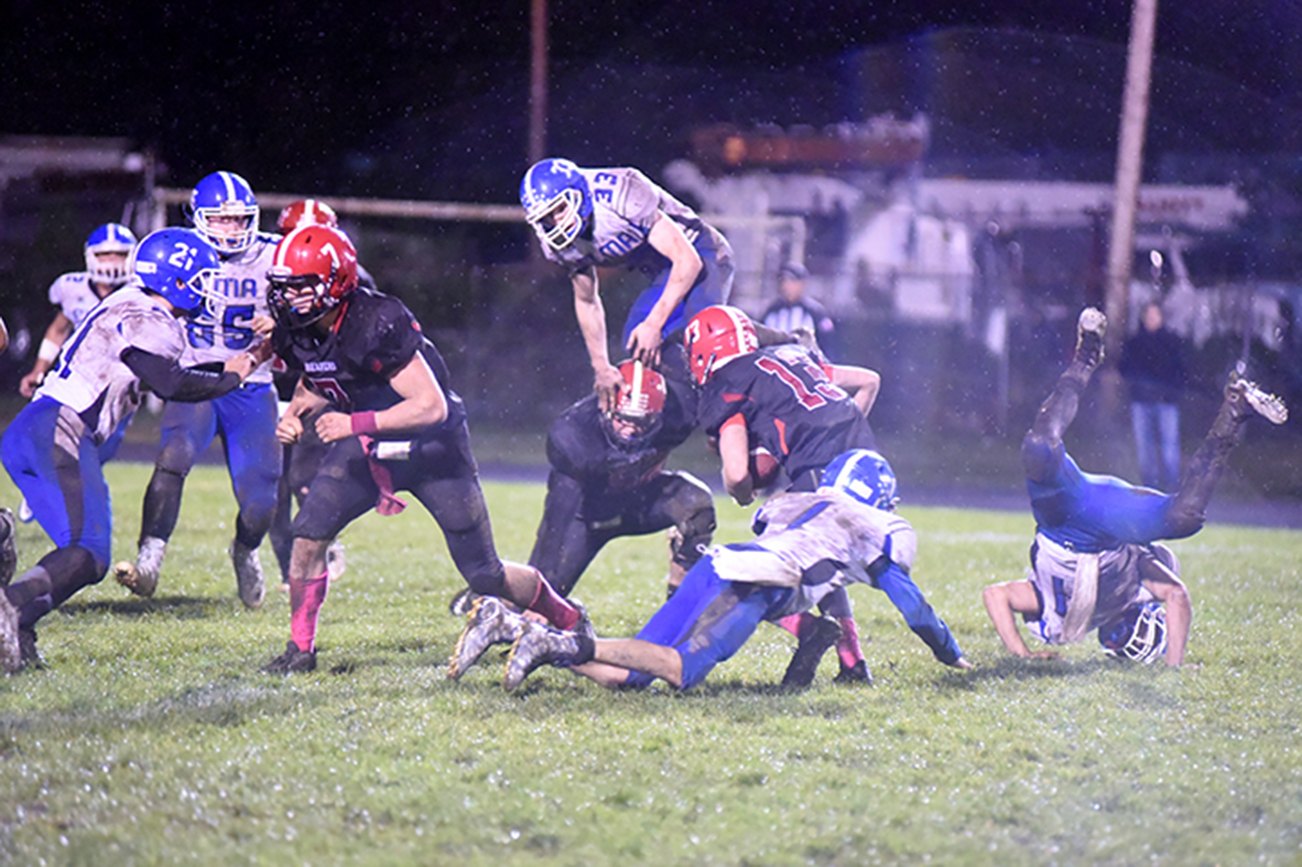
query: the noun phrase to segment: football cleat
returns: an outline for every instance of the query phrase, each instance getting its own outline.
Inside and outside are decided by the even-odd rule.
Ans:
[[[231,543],[230,554],[236,575],[238,594],[246,608],[255,609],[261,606],[265,593],[265,583],[261,564],[257,549],[248,548],[236,540]]]
[[[145,537],[141,543],[136,562],[122,561],[114,565],[114,576],[116,581],[135,595],[147,598],[153,596],[158,583],[167,543],[163,540],[155,537]]]
[[[20,631],[18,612],[9,601],[5,593],[0,590],[0,672],[11,673],[18,671],[22,666],[22,657],[19,636]]]
[[[820,617],[811,622],[809,626],[801,631],[798,644],[780,684],[785,688],[798,689],[808,688],[813,681],[818,667],[825,653],[835,645],[841,634],[841,627],[832,619]]]
[[[17,560],[16,535],[16,521],[12,512],[7,508],[0,508],[0,587],[8,586],[16,570]]]
[[[593,639],[597,638],[595,628],[587,611],[585,606],[581,603],[573,599],[568,599],[569,603],[577,609],[579,613],[579,621],[568,631]]]
[[[1283,425],[1288,419],[1288,409],[1282,399],[1261,389],[1257,384],[1243,377],[1238,372],[1232,372],[1225,391],[1227,399],[1236,402],[1242,401],[1247,407],[1273,424]]]
[[[25,497],[20,500],[17,516],[19,521],[23,523],[30,523],[35,519],[35,515]]]
[[[448,665],[447,678],[456,680],[478,661],[481,656],[493,645],[513,642],[522,634],[526,621],[522,616],[508,609],[499,598],[488,596],[482,596],[474,600],[466,617],[466,625],[456,643]]]
[[[18,631],[18,643],[20,655],[20,669],[42,669],[46,667],[37,647],[37,636],[34,627],[20,627]]]
[[[502,686],[508,691],[513,691],[519,687],[532,671],[545,664],[569,664],[579,652],[578,635],[528,621],[513,645],[505,667]]]
[[[316,651],[301,651],[292,640],[287,642],[285,652],[274,658],[261,669],[264,673],[285,675],[293,673],[303,673],[315,671],[316,665]]]
[[[1079,315],[1077,329],[1077,341],[1075,351],[1075,360],[1091,370],[1096,368],[1104,359],[1104,336],[1106,331],[1107,319],[1103,312],[1093,307],[1086,307]]]
[[[862,684],[870,686],[874,683],[871,673],[865,661],[861,659],[851,667],[842,666],[840,672],[832,681],[836,684]]]
[[[448,608],[450,614],[455,617],[464,617],[469,614],[473,605],[481,596],[468,587],[463,589],[459,592],[450,600]]]
[[[347,566],[345,549],[341,543],[336,540],[330,543],[326,552],[326,570],[328,580],[332,582],[342,577],[346,570]]]

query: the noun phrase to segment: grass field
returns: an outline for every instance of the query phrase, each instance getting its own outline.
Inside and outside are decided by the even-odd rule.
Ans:
[[[322,611],[319,672],[286,680],[257,673],[288,637],[286,597],[273,591],[258,613],[240,608],[226,556],[234,509],[222,471],[204,466],[194,472],[157,599],[135,601],[110,582],[87,591],[42,623],[40,638],[49,669],[0,681],[0,860],[14,864],[207,861],[225,863],[712,863],[727,864],[994,863],[1297,864],[1302,862],[1302,616],[1302,533],[1214,526],[1176,546],[1196,605],[1189,668],[1178,671],[1113,664],[1091,643],[1069,649],[1062,661],[1032,663],[1005,658],[980,606],[980,587],[991,579],[1021,576],[1031,527],[1027,515],[907,507],[921,539],[916,576],[979,669],[965,674],[945,668],[907,630],[883,596],[861,587],[852,591],[878,685],[870,689],[833,687],[830,656],[813,690],[792,696],[775,692],[792,639],[768,627],[694,693],[613,694],[555,669],[538,673],[520,697],[502,693],[496,658],[452,685],[442,668],[459,628],[444,606],[460,585],[432,523],[416,506],[397,518],[368,516],[345,533],[350,568]],[[663,538],[616,542],[577,588],[603,633],[630,634],[662,597]],[[539,485],[486,486],[503,555],[526,557],[543,497]],[[132,553],[146,468],[115,464],[108,474],[116,496],[117,556]],[[746,513],[721,503],[721,541],[743,538]],[[20,534],[22,569],[47,549],[38,529],[27,524]],[[6,478],[0,502],[17,502]]]

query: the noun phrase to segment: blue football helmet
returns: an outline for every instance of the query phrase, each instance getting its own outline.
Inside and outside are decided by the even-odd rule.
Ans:
[[[574,242],[592,217],[593,201],[587,181],[578,166],[569,160],[553,158],[543,160],[533,165],[526,173],[521,181],[520,198],[527,220],[543,243],[555,250],[561,250]]]
[[[258,232],[260,211],[255,195],[249,184],[240,176],[231,172],[219,171],[203,177],[193,189],[190,205],[190,218],[196,230],[220,255],[227,256],[243,252],[251,246]],[[212,222],[217,218],[235,218],[240,221],[234,225]]]
[[[1098,628],[1099,641],[1107,655],[1144,663],[1149,665],[1165,653],[1167,633],[1164,608],[1160,602],[1150,601],[1129,607],[1117,620]]]
[[[219,268],[221,263],[217,253],[197,231],[183,228],[164,228],[148,235],[135,247],[129,262],[130,270],[144,288],[161,296],[187,315],[192,316],[198,312],[208,297],[204,282],[212,272]]]
[[[888,462],[879,452],[865,449],[855,449],[841,454],[825,467],[819,487],[838,490],[869,506],[891,512],[898,503],[896,475]]]
[[[109,285],[116,288],[127,282],[130,273],[126,261],[138,239],[127,226],[117,223],[106,223],[93,230],[85,241],[84,250],[86,269],[92,281]],[[105,261],[98,258],[105,255],[119,255],[123,257],[120,261]]]

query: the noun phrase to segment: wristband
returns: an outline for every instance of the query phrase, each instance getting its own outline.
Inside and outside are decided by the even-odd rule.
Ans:
[[[38,351],[37,358],[42,361],[49,362],[54,362],[60,352],[61,346],[48,339],[42,339]]]
[[[377,432],[378,428],[375,411],[356,412],[350,415],[351,430],[354,435],[360,435],[371,434]]]

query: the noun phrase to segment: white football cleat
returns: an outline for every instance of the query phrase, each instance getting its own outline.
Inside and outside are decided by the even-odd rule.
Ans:
[[[257,548],[248,548],[237,541],[233,541],[230,548],[230,554],[236,575],[238,594],[246,608],[255,609],[261,606],[265,593],[265,582]]]
[[[167,544],[164,540],[154,537],[145,537],[141,543],[136,562],[122,561],[113,566],[115,580],[135,595],[147,598],[153,595],[158,584]]]
[[[1255,383],[1237,373],[1231,373],[1227,394],[1233,398],[1236,394],[1254,411],[1273,424],[1283,425],[1288,419],[1288,408],[1281,398],[1262,389]]]
[[[526,622],[525,618],[507,608],[499,598],[488,596],[480,596],[475,599],[466,617],[466,625],[456,643],[447,670],[447,678],[456,680],[470,668],[492,645],[514,642],[523,632]]]
[[[1077,339],[1075,354],[1075,359],[1092,370],[1100,364],[1104,357],[1104,338],[1108,319],[1103,312],[1093,307],[1086,307],[1078,316]]]

